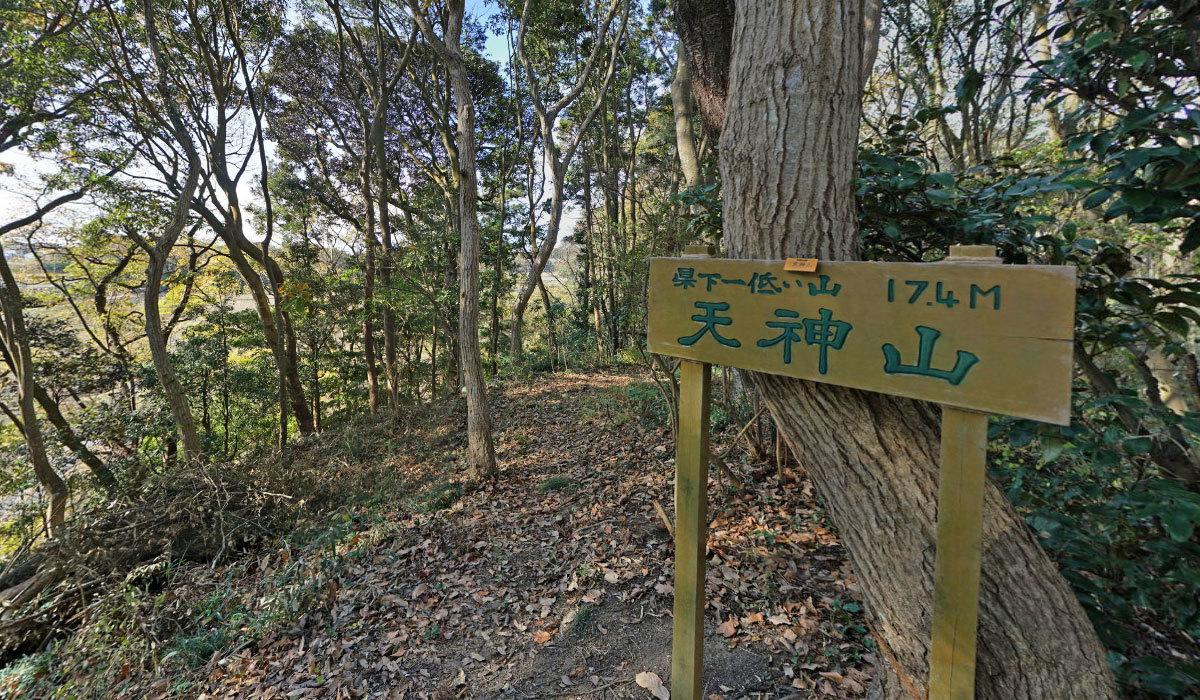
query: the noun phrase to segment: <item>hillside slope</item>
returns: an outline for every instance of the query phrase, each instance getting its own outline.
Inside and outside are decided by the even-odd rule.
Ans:
[[[466,494],[452,476],[458,471],[462,412],[452,403],[423,412],[421,421],[330,431],[294,459],[339,461],[349,471],[358,461],[381,463],[401,475],[405,492],[341,512],[215,567],[198,564],[177,566],[155,585],[131,586],[121,602],[108,604],[66,642],[11,666],[0,687],[10,694],[45,697],[447,698],[652,697],[634,678],[649,671],[670,685],[672,542],[655,502],[670,512],[673,446],[644,378],[624,372],[541,375],[530,385],[505,388],[494,397],[501,476],[494,484]],[[861,697],[874,658],[842,547],[826,526],[806,480],[781,486],[772,466],[731,458],[728,462],[751,484],[742,496],[712,480],[706,692],[724,698]],[[725,449],[719,434],[713,450]]]

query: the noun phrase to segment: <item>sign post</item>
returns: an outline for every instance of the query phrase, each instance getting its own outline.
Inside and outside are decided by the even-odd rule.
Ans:
[[[1076,271],[1070,266],[1003,266],[989,246],[952,246],[949,257],[941,263],[895,263],[728,260],[713,258],[711,248],[691,245],[683,258],[651,260],[648,339],[649,351],[681,358],[678,444],[676,459],[676,556],[672,696],[678,700],[700,700],[703,690],[703,622],[707,512],[706,508],[711,364],[720,364],[937,402],[943,406],[929,699],[971,700],[974,690],[988,412],[1062,424],[1069,424]]]
[[[987,415],[944,406],[943,412],[937,522],[937,536],[929,700],[970,700],[974,698],[978,599],[981,570],[982,514],[987,442]]]
[[[701,698],[703,682],[703,614],[705,606],[707,499],[711,365],[684,359],[681,365],[675,495],[676,500],[675,589],[673,617],[672,697]]]

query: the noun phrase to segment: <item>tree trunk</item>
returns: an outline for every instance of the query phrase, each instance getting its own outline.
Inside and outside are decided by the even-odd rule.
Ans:
[[[728,100],[721,140],[720,162],[724,185],[725,237],[732,257],[779,259],[793,255],[848,260],[858,257],[854,195],[854,175],[863,67],[865,0],[803,0],[799,2],[737,2]],[[910,400],[757,373],[752,376],[789,445],[817,487],[847,547],[888,665],[872,694],[881,698],[924,697],[927,688],[932,598],[939,425],[931,406]],[[979,699],[1092,700],[1116,697],[1105,652],[1077,599],[1016,512],[997,489],[989,487],[986,495],[977,684]]]
[[[531,229],[531,244],[537,246],[530,263],[530,268],[514,302],[511,312],[510,325],[510,353],[514,363],[521,363],[523,355],[523,326],[524,314],[533,293],[537,288],[546,265],[556,245],[562,220],[565,173],[559,175],[557,166],[553,164],[558,162],[557,149],[549,146],[546,149],[546,163],[554,172],[552,176],[552,191],[548,224],[545,237],[539,246]]]
[[[481,236],[477,208],[476,146],[475,140],[474,109],[464,61],[460,57],[450,69],[457,104],[459,161],[461,170],[459,191],[461,238],[459,264],[460,272],[459,327],[459,355],[466,392],[468,420],[469,479],[493,478],[497,470],[492,434],[492,428],[481,359],[478,333],[480,278],[479,264]]]
[[[35,380],[31,350],[24,320],[22,295],[1,246],[0,248],[0,281],[3,285],[0,303],[3,313],[0,325],[0,337],[13,361],[17,384],[19,412],[28,452],[37,480],[46,493],[48,504],[46,516],[47,534],[54,538],[64,521],[68,492],[67,484],[55,471],[49,461],[42,432],[34,404]]]
[[[476,480],[495,477],[497,470],[491,422],[481,358],[478,330],[479,316],[481,230],[478,215],[478,188],[476,166],[475,107],[471,93],[465,62],[459,44],[465,10],[463,0],[449,0],[446,11],[444,40],[439,42],[428,21],[412,0],[407,1],[422,32],[443,60],[451,81],[457,110],[458,186],[458,209],[460,229],[459,272],[460,281],[458,338],[460,365],[467,403],[468,461],[467,479]]]
[[[365,201],[365,224],[363,233],[364,247],[363,304],[363,318],[362,327],[369,408],[372,413],[376,413],[380,405],[378,371],[374,343],[374,317],[375,256],[376,241],[374,229],[375,218],[370,181],[369,156],[364,154],[360,166],[359,178],[361,191]]]
[[[692,88],[706,133],[712,141],[720,136],[726,109],[734,19],[734,0],[674,0],[672,4],[681,46],[688,62],[689,72],[693,80]]]
[[[380,280],[390,299],[394,266],[394,248],[388,196],[388,171],[384,123],[386,116],[389,91],[383,76],[384,57],[382,36],[378,31],[378,1],[372,4],[376,22],[377,36],[376,98],[379,102],[375,110],[373,122],[374,142],[377,175],[379,180],[378,215],[382,236],[382,263],[380,267]],[[388,391],[389,404],[393,410],[399,408],[400,380],[397,354],[395,312],[390,302],[383,304],[384,365]]]
[[[147,279],[144,291],[144,322],[153,366],[165,395],[183,447],[185,460],[190,462],[201,459],[202,455],[196,424],[183,388],[174,371],[166,345],[166,337],[163,330],[159,300],[166,261],[186,222],[188,207],[199,182],[199,163],[189,157],[189,170],[183,189],[177,197],[172,217],[153,245],[145,245],[148,256]]]
[[[681,48],[677,60],[676,73],[671,85],[671,93],[674,116],[677,152],[687,188],[697,188],[700,184],[700,169],[697,154],[695,133],[693,128],[691,104],[692,96],[691,81],[686,59]]]
[[[281,308],[278,287],[282,279],[282,275],[273,259],[247,241],[241,234],[237,224],[224,229],[216,229],[218,234],[226,243],[230,258],[245,281],[251,293],[267,345],[271,350],[279,372],[282,394],[286,395],[287,401],[281,401],[281,417],[283,412],[283,403],[290,403],[291,413],[296,419],[302,435],[309,435],[315,431],[312,416],[299,374],[295,335],[288,316]],[[273,304],[259,274],[250,263],[253,258],[267,271],[277,301]]]
[[[32,387],[35,400],[40,405],[48,420],[55,428],[61,442],[69,449],[92,471],[93,475],[106,491],[112,493],[118,485],[115,476],[109,467],[94,453],[83,442],[74,431],[59,407],[57,402],[41,384],[37,382],[35,377]],[[0,351],[6,364],[15,377],[19,376],[19,366],[6,342],[0,342]],[[23,421],[6,406],[0,403],[0,408],[17,427],[20,432],[24,434]],[[5,260],[1,264],[7,264]]]
[[[503,279],[503,267],[505,244],[505,232],[507,220],[507,179],[510,171],[502,168],[499,180],[499,224],[494,259],[494,279],[492,293],[490,301],[490,320],[489,353],[492,374],[496,375],[500,328],[499,297]]]
[[[117,480],[110,468],[93,452],[85,444],[74,431],[51,395],[39,384],[35,382],[33,389],[36,400],[41,406],[49,421],[55,428],[61,442],[69,448],[79,460],[83,462],[106,491],[111,493],[117,488]]]

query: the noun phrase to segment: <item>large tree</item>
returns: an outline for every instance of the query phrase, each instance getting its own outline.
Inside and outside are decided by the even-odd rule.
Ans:
[[[720,163],[724,186],[724,236],[730,257],[777,259],[793,255],[841,261],[859,258],[854,180],[863,83],[875,42],[871,4],[865,0],[803,0],[796,2],[717,3],[680,0],[675,5],[683,43],[689,51],[726,45],[719,38],[728,35],[729,64],[705,54],[688,56],[697,84],[712,92],[698,101],[707,125],[721,129]],[[813,479],[851,555],[886,663],[871,696],[880,698],[924,698],[928,675],[940,421],[934,406],[905,399],[776,376],[754,375],[753,379],[792,450]],[[978,698],[1101,699],[1117,696],[1102,645],[1073,593],[1005,497],[993,487],[986,494],[977,685]]]

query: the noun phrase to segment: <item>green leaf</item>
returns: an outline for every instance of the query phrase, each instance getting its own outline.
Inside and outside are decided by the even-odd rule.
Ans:
[[[1152,191],[1138,188],[1124,190],[1121,195],[1121,202],[1128,205],[1135,211],[1141,211],[1156,204],[1156,194]]]
[[[1106,188],[1097,190],[1084,199],[1083,206],[1086,209],[1097,209],[1107,201],[1113,194],[1112,190]]]
[[[1088,37],[1084,44],[1083,51],[1086,54],[1091,53],[1109,40],[1115,37],[1117,33],[1110,31],[1096,33]]]
[[[983,74],[974,69],[969,69],[961,80],[956,84],[955,93],[957,104],[962,105],[973,99],[983,84]]]
[[[1137,437],[1125,440],[1123,444],[1126,453],[1132,455],[1138,455],[1148,453],[1153,446],[1153,440],[1146,437]]]
[[[1160,519],[1168,535],[1176,542],[1182,543],[1190,540],[1196,523],[1190,513],[1181,508],[1174,508],[1160,512]]]
[[[1043,438],[1040,442],[1042,448],[1041,457],[1043,462],[1050,462],[1057,458],[1064,452],[1066,444],[1063,440],[1056,438]]]
[[[925,194],[931,203],[942,205],[948,204],[953,199],[953,194],[945,190],[932,189],[925,191]]]
[[[944,172],[937,172],[929,174],[927,179],[931,182],[943,188],[952,188],[955,184],[955,177],[952,173]]]

